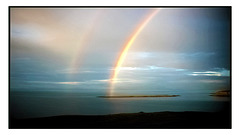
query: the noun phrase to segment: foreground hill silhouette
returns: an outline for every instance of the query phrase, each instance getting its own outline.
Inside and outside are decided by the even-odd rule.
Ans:
[[[15,119],[11,118],[10,121],[9,128],[13,128],[16,129],[20,128],[27,129],[58,129],[64,128],[71,129],[77,128],[84,129],[126,129],[157,129],[222,129],[231,128],[231,113],[227,111],[220,112],[164,112],[146,113],[142,112],[136,113],[110,114],[112,115],[72,115],[56,116],[39,118],[19,119]]]

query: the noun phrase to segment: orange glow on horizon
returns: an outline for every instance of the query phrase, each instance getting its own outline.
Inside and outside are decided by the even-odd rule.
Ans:
[[[138,25],[134,30],[132,34],[130,36],[126,42],[123,46],[124,46],[123,49],[120,54],[114,67],[115,67],[113,72],[111,76],[110,77],[110,87],[109,85],[108,95],[110,95],[111,96],[113,92],[113,88],[114,82],[115,82],[120,70],[120,68],[122,65],[125,59],[130,48],[140,33],[144,28],[150,21],[159,11],[161,9],[155,9],[149,13]]]

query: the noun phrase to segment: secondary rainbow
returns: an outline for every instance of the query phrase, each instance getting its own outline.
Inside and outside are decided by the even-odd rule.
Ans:
[[[161,9],[154,9],[145,17],[144,18],[137,26],[127,40],[123,46],[123,49],[120,54],[114,67],[114,69],[110,77],[110,82],[109,86],[108,93],[109,96],[113,95],[114,87],[114,83],[118,80],[116,80],[120,70],[120,68],[122,65],[127,55],[128,51],[138,36],[144,28],[152,19],[159,11]]]
[[[89,19],[89,22],[87,26],[86,24],[86,29],[82,31],[83,35],[82,33],[80,40],[79,39],[78,44],[75,49],[75,53],[73,53],[73,58],[71,63],[70,66],[72,74],[75,74],[79,69],[80,68],[86,54],[86,50],[88,45],[91,41],[95,33],[96,29],[98,29],[99,25],[101,24],[102,20],[101,18],[104,16],[105,12],[105,10],[98,10],[100,11],[96,12],[93,17]],[[96,23],[97,22],[99,23]]]

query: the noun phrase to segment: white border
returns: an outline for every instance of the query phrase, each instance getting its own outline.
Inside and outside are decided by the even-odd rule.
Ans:
[[[237,1],[221,0],[157,0],[122,0],[115,1],[117,0],[66,0],[62,1],[58,0],[13,0],[9,1],[1,1],[1,6],[0,10],[1,18],[1,37],[1,50],[0,54],[1,66],[1,85],[0,102],[1,106],[0,123],[0,134],[5,135],[5,134],[16,135],[28,135],[32,134],[36,135],[51,134],[65,135],[66,134],[99,134],[110,135],[114,134],[118,135],[127,134],[167,134],[173,135],[177,134],[184,135],[188,134],[201,135],[211,135],[215,134],[220,135],[232,135],[239,134],[238,130],[239,120],[240,111],[238,102],[239,102],[239,80],[238,80],[240,65],[238,58],[240,59],[238,51],[240,50],[239,43],[240,35],[240,31],[239,27],[240,23],[239,16],[240,12],[240,8]],[[185,129],[179,130],[163,130],[159,129],[153,130],[121,130],[123,129],[117,130],[112,129],[110,130],[88,130],[84,129],[80,130],[68,130],[64,129],[60,130],[35,130],[23,129],[19,130],[15,129],[8,129],[8,6],[232,6],[232,63],[232,74],[232,79],[233,101],[232,103],[233,107],[233,122],[232,129],[210,130],[203,129],[198,130],[194,129],[194,130]]]
[[[40,0],[11,0],[8,4],[16,6],[36,6],[34,5],[43,6],[226,6],[232,4],[228,1],[230,0]]]

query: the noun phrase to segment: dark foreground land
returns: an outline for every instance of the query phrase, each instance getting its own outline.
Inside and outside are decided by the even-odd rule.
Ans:
[[[230,112],[220,112],[216,113],[206,112],[162,112],[148,113],[140,112],[138,113],[115,114],[109,115],[75,115],[57,116],[40,118],[18,119],[10,119],[9,129],[10,128],[16,129],[20,128],[27,129],[31,128],[36,129],[47,129],[45,128],[58,129],[63,128],[72,129],[76,128],[83,129],[102,129],[100,128],[107,129],[139,129],[143,128],[144,129],[227,129],[231,128],[231,116]]]

